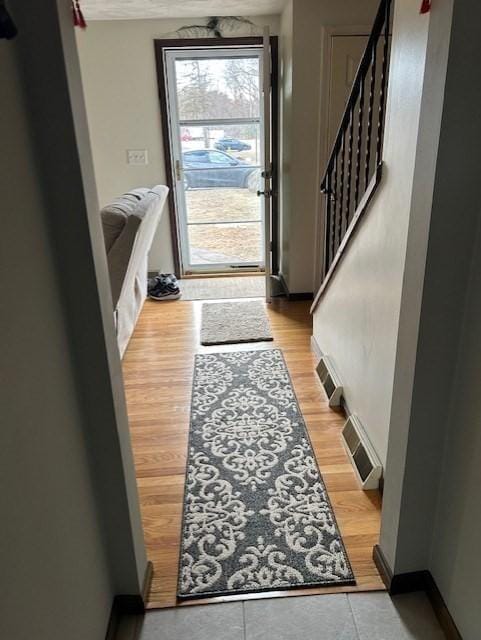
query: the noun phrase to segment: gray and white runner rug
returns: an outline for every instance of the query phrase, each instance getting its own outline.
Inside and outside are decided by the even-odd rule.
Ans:
[[[354,584],[354,577],[314,454],[281,351],[274,349],[196,355],[194,374],[189,447],[183,517],[178,596],[182,598],[244,593],[297,587]]]

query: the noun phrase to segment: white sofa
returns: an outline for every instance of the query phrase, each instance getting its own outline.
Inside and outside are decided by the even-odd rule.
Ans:
[[[102,209],[101,217],[108,264],[119,350],[122,358],[133,331],[147,294],[148,256],[155,233],[167,198],[168,187],[161,185],[150,188],[140,188],[131,190]]]

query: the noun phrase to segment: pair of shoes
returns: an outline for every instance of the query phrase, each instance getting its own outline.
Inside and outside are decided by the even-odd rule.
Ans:
[[[148,280],[148,297],[154,300],[172,300],[179,299],[182,295],[176,279],[175,275],[171,274],[164,274],[162,273]]]
[[[176,276],[173,274],[159,273],[154,279],[158,281],[162,281],[163,282],[172,284],[178,287],[178,282]]]

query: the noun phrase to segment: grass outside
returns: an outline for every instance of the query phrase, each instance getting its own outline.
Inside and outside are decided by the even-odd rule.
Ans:
[[[261,262],[261,252],[262,232],[261,223],[253,224],[245,224],[245,222],[259,220],[261,216],[260,201],[256,194],[247,189],[225,188],[217,189],[195,189],[186,191],[188,222],[241,222],[241,224],[217,225],[213,224],[189,226],[189,237],[192,255],[202,256],[202,262]]]
[[[233,188],[191,189],[186,191],[188,222],[218,222],[259,220],[261,216],[260,201],[256,194],[247,189]]]

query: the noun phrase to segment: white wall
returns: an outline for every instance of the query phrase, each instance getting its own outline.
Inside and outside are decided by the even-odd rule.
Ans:
[[[128,467],[128,451],[120,445],[113,405],[106,341],[115,337],[111,310],[109,339],[103,321],[95,276],[108,283],[106,268],[95,271],[88,231],[86,206],[75,139],[55,0],[48,0],[35,6],[26,0],[19,0],[12,11],[20,32],[14,41],[0,41],[0,72],[2,79],[0,134],[3,152],[0,157],[0,183],[3,196],[0,244],[2,307],[0,471],[1,544],[0,637],[18,640],[64,638],[72,640],[103,640],[115,594],[138,595],[146,560],[141,541],[133,541],[135,509],[129,511],[124,464]],[[59,2],[66,42],[73,39],[70,6]],[[75,59],[70,70],[75,81]]]
[[[131,188],[141,185],[150,186],[166,181],[163,145],[153,39],[164,37],[182,26],[205,23],[205,19],[193,18],[184,20],[139,20],[91,21],[85,31],[77,30],[77,39],[85,96],[96,179],[100,203],[102,207],[111,199]],[[173,258],[167,204],[152,247],[149,263],[150,270],[173,271]],[[144,148],[148,150],[150,164],[137,166],[127,164],[125,151],[130,148]],[[261,26],[269,23],[273,36],[278,33],[279,20],[277,16],[256,16],[250,19]]]
[[[430,23],[430,63],[437,72],[426,77],[426,84],[431,84],[445,63],[438,58],[449,42],[444,100],[438,150],[423,284],[418,283],[412,270],[406,271],[403,289],[403,309],[410,310],[415,287],[422,294],[418,335],[409,330],[408,315],[401,314],[395,384],[390,430],[387,469],[389,480],[384,492],[381,547],[397,573],[426,569],[430,570],[463,638],[473,640],[479,637],[479,595],[481,588],[481,556],[475,551],[481,531],[481,512],[479,508],[479,488],[481,456],[479,383],[481,370],[480,315],[481,231],[480,226],[481,176],[481,156],[468,151],[481,145],[481,121],[479,117],[481,82],[472,72],[481,54],[478,32],[481,19],[481,6],[473,0],[460,3],[445,3],[433,8]],[[406,367],[406,351],[416,354],[411,402],[401,395],[407,385],[399,382],[411,377],[412,366]],[[408,265],[420,251],[417,231],[408,237]],[[428,206],[413,199],[413,223]],[[427,105],[423,131],[429,131],[434,110]],[[417,166],[416,170],[423,178],[427,172],[425,166]],[[410,332],[418,345],[406,345]],[[446,28],[451,19],[453,10],[451,34]],[[421,148],[429,144],[424,138],[420,143]]]
[[[282,232],[281,270],[290,293],[312,292],[314,285],[314,259],[316,228],[319,206],[320,173],[323,169],[325,143],[321,138],[322,69],[323,27],[372,24],[378,2],[373,0],[361,3],[354,0],[337,4],[328,0],[296,0],[287,4],[281,18],[281,86],[284,93],[281,97],[285,122],[281,121],[283,135],[281,141],[281,210]],[[282,65],[285,70],[283,79]]]
[[[427,342],[423,334],[422,311],[428,247],[431,243],[434,183],[439,162],[438,152],[451,30],[453,1],[438,6],[428,14],[425,48],[426,54],[425,69],[412,193],[410,195],[410,209],[405,264],[400,301],[400,309],[394,369],[391,412],[386,434],[389,438],[385,472],[385,485],[380,543],[388,561],[396,572],[405,572],[424,567],[430,543],[430,526],[433,515],[433,499],[429,489],[439,467],[439,439],[426,431],[436,423],[435,416],[425,416],[413,430],[410,425],[416,410],[416,402],[427,403],[427,397],[419,396],[419,388],[416,379],[420,350]],[[405,526],[413,518],[410,509],[416,504],[417,518],[409,533],[410,543],[403,549]],[[412,502],[406,501],[408,484],[411,490]],[[404,15],[405,24],[412,31],[413,26]],[[416,470],[414,475],[409,472],[411,463]]]
[[[71,638],[101,638],[105,632],[113,594],[107,556],[83,439],[81,413],[76,392],[66,323],[45,220],[46,213],[28,129],[25,101],[19,83],[15,52],[17,44],[0,41],[0,72],[2,76],[2,117],[0,125],[3,148],[0,179],[4,193],[2,211],[16,211],[5,217],[1,239],[2,308],[1,411],[0,461],[2,522],[1,543],[0,637],[24,640],[33,636],[47,640],[60,635]],[[24,285],[33,275],[36,284],[26,296]]]
[[[476,1],[435,3],[429,15],[419,16],[417,1],[396,2],[384,159],[387,172],[371,206],[315,314],[315,335],[322,349],[333,357],[343,380],[349,408],[358,414],[386,464],[380,548],[395,575],[429,569],[463,638],[473,640],[479,637],[479,605],[481,561],[476,549],[481,530],[479,488],[481,454],[479,382],[481,374],[481,342],[478,335],[481,319],[481,228],[479,219],[481,196],[481,157],[475,151],[481,143],[481,124],[478,107],[481,96],[481,80],[472,74],[481,53],[478,31],[481,18],[481,8]]]
[[[476,640],[479,636],[479,595],[481,591],[481,555],[477,551],[481,534],[481,514],[479,493],[481,461],[481,433],[480,424],[481,406],[479,384],[481,377],[481,346],[479,329],[481,325],[481,236],[478,222],[478,230],[471,268],[471,275],[466,297],[467,301],[464,312],[457,318],[463,332],[457,360],[457,374],[452,390],[444,458],[438,496],[436,516],[432,533],[432,548],[429,568],[457,625],[464,640]],[[478,221],[480,216],[479,204],[481,195],[478,187],[476,203]]]
[[[429,16],[420,17],[416,0],[395,4],[395,11],[383,157],[385,165],[383,178],[368,211],[314,314],[314,335],[322,351],[332,358],[344,385],[344,393],[349,409],[358,415],[383,463],[386,461],[399,321],[399,316],[412,197],[415,186],[415,169],[418,159],[418,142],[420,115],[423,98],[427,44],[429,35]],[[435,155],[437,134],[433,130],[428,150]],[[422,180],[429,195],[429,174]],[[435,111],[432,122],[437,122]]]
[[[318,164],[321,49],[322,5],[315,1],[297,0],[285,9],[283,19],[284,29],[292,22],[292,51],[288,51],[284,61],[291,64],[292,77],[284,88],[291,91],[283,99],[284,106],[288,106],[288,121],[283,123],[283,159],[281,175],[282,192],[281,209],[283,248],[281,255],[281,271],[290,293],[312,291],[312,279],[314,252],[313,244],[315,215],[317,209],[319,168]],[[285,53],[289,41],[285,38]]]

